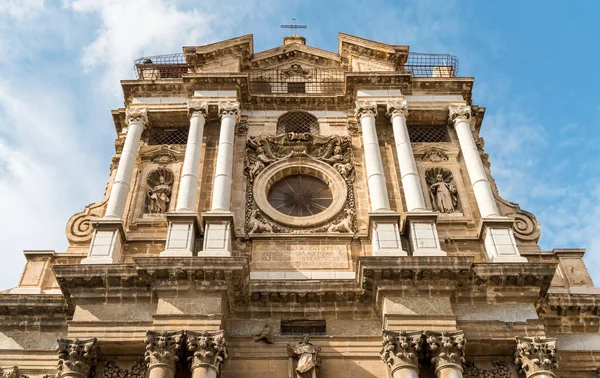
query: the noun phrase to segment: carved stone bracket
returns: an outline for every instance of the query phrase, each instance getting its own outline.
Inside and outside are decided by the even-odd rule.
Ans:
[[[160,332],[152,331],[148,331],[145,338],[146,350],[144,357],[149,370],[158,367],[166,367],[175,371],[176,364],[179,360],[179,355],[183,340],[184,335],[183,331],[168,332],[166,331]]]
[[[419,358],[422,351],[423,335],[422,331],[409,332],[403,331],[399,333],[385,330],[383,332],[383,348],[380,353],[382,359],[390,369],[393,375],[396,370],[403,368],[415,369],[418,373],[419,367]]]
[[[190,364],[190,370],[193,371],[198,368],[209,368],[218,373],[225,359],[229,355],[227,354],[224,330],[211,332],[208,331],[198,332],[187,331],[187,342],[188,360]]]
[[[57,340],[58,366],[57,378],[66,377],[85,378],[89,377],[92,369],[96,365],[98,350],[96,343],[97,339],[95,338],[85,340],[73,339],[74,340],[60,338]]]
[[[435,366],[436,371],[446,368],[455,368],[462,371],[462,366],[465,361],[464,357],[464,353],[466,342],[463,331],[439,332],[434,332],[428,331],[426,334],[426,340],[428,347],[428,351],[430,355],[432,364]]]
[[[558,368],[556,353],[556,338],[526,337],[516,337],[517,347],[515,354],[515,363],[520,367],[521,372],[525,374],[527,378],[535,376],[542,372],[545,372],[554,376],[553,370]]]

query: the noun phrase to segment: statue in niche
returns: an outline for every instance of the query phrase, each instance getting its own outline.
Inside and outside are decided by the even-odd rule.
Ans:
[[[295,378],[316,378],[316,368],[321,365],[321,360],[318,355],[320,351],[320,347],[317,347],[310,343],[308,334],[304,334],[301,342],[293,346],[287,343],[287,351],[291,359],[298,359],[295,369],[293,369],[293,364],[290,364],[290,372],[289,376]]]
[[[429,190],[432,204],[433,210],[442,213],[451,213],[459,211],[458,206],[458,196],[456,187],[453,182],[453,177],[451,172],[446,169],[437,167],[428,169],[425,173],[427,182],[429,186]]]
[[[163,168],[153,171],[148,175],[147,182],[148,186],[147,199],[147,212],[150,214],[164,214],[168,211],[171,199],[172,189],[174,178],[172,171]]]

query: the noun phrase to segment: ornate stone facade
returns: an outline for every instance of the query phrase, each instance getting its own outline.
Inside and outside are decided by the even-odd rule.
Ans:
[[[303,37],[287,37],[282,46],[256,53],[251,35],[202,46],[185,47],[176,65],[153,56],[136,61],[137,80],[123,80],[124,107],[112,112],[116,135],[105,196],[68,220],[66,231],[69,246],[65,252],[25,251],[26,265],[18,286],[0,293],[0,365],[3,377],[147,378],[299,378],[378,377],[597,378],[600,358],[600,290],[594,287],[583,260],[585,249],[542,250],[538,244],[541,228],[534,215],[500,196],[480,132],[486,109],[473,103],[473,78],[458,76],[456,57],[418,55],[425,66],[415,67],[408,46],[384,44],[341,33],[337,54],[307,46]]]

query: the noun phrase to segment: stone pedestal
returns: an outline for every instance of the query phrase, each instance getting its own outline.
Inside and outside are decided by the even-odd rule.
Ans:
[[[102,218],[100,219],[94,219],[90,221],[92,225],[95,229],[88,254],[88,256],[81,261],[81,264],[110,264],[122,261],[122,245],[126,241],[126,237],[122,221],[119,219],[110,219]]]
[[[528,262],[526,258],[521,256],[517,247],[512,228],[514,220],[510,218],[500,217],[494,217],[492,218],[483,218],[479,226],[479,238],[483,240],[487,259],[491,262]]]
[[[446,252],[442,251],[436,226],[438,214],[427,211],[420,212],[410,212],[406,214],[406,219],[403,233],[408,234],[409,242],[410,242],[413,256],[447,256]]]
[[[61,338],[57,340],[58,366],[57,378],[64,378],[68,377],[77,378],[86,378],[90,377],[92,370],[96,364],[97,360],[98,349],[96,343],[96,338],[86,340],[72,339],[74,340]]]
[[[391,211],[373,212],[369,213],[369,235],[372,245],[372,252],[373,256],[407,256],[408,254],[402,248],[399,226],[400,220],[400,214]]]
[[[426,334],[426,341],[428,346],[429,356],[434,365],[435,371],[437,378],[462,378],[463,376],[464,350],[466,343],[463,331],[434,332],[428,331]]]
[[[234,234],[233,213],[228,211],[212,211],[208,212],[202,213],[202,219],[204,226],[204,243],[203,250],[199,252],[199,255],[204,256],[231,256],[232,248],[232,241]]]
[[[515,363],[521,368],[521,373],[525,374],[527,378],[555,378],[556,376],[553,371],[558,368],[556,353],[556,338],[534,337],[516,337],[517,347],[515,354]]]
[[[167,213],[168,227],[167,242],[166,240],[165,250],[160,253],[160,256],[172,256],[189,257],[193,255],[195,251],[195,242],[198,231],[198,217],[197,213],[176,212],[176,213]]]
[[[184,335],[184,331],[169,332],[165,331],[161,332],[152,331],[148,331],[145,340],[146,347],[145,358],[147,365],[147,378],[174,378]]]

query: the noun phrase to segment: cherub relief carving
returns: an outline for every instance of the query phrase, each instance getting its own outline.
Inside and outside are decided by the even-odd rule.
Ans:
[[[431,199],[433,210],[442,213],[451,213],[459,211],[459,204],[456,186],[454,185],[452,173],[444,168],[436,167],[427,169],[425,173],[427,182],[429,186],[429,191]]]
[[[260,209],[255,209],[250,213],[250,218],[248,222],[248,225],[250,229],[249,233],[252,234],[254,233],[273,232],[273,228],[270,224],[259,218],[261,214]]]

